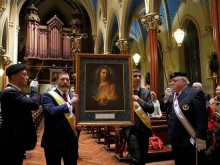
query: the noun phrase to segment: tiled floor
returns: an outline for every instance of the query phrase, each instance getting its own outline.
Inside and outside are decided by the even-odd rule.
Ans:
[[[86,131],[81,131],[79,142],[79,155],[80,157],[78,161],[78,165],[125,165],[129,163],[125,162],[120,162],[116,160],[113,156],[115,152],[110,152],[106,151],[103,147],[103,144],[96,144],[98,143],[94,140],[96,139],[91,138],[89,134],[86,133]],[[28,158],[24,161],[24,165],[46,165],[45,159],[44,156],[44,152],[42,148],[40,146],[41,139],[43,131],[43,126],[41,125],[38,135],[38,140],[37,145],[35,149],[31,151],[28,151]],[[174,165],[173,159],[169,161],[165,161],[157,162],[146,163],[146,165]]]

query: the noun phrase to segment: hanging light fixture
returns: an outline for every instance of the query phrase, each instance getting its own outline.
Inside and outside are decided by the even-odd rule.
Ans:
[[[140,56],[137,52],[137,40],[136,43],[136,52],[133,56],[133,60],[134,60],[136,66],[137,66],[140,60]],[[137,39],[136,31],[137,33],[136,28],[136,21],[135,24],[135,36]],[[137,21],[137,16],[135,17],[136,19],[135,20]]]
[[[174,37],[177,43],[178,47],[181,47],[185,34],[185,32],[180,28],[179,17],[178,4],[178,0],[177,1],[177,9],[178,23],[178,27],[176,31],[174,33]]]
[[[140,55],[137,53],[136,52],[133,56],[133,60],[134,60],[136,66],[137,66],[140,60]]]

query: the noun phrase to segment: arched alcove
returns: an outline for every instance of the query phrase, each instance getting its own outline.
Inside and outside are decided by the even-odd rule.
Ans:
[[[201,72],[200,59],[199,42],[198,31],[195,25],[192,21],[189,21],[185,28],[186,30],[187,35],[184,40],[184,52],[185,64],[185,68],[187,75],[188,79],[191,83],[196,82],[201,82]]]

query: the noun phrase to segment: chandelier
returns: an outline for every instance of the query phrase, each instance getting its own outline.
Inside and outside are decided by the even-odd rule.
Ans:
[[[179,18],[178,2],[178,0],[177,1],[177,9],[178,23],[178,27],[176,31],[173,33],[175,34],[173,34],[179,48],[180,47],[181,47],[183,40],[186,34],[185,33],[180,27]]]
[[[137,40],[136,43],[136,52],[133,56],[133,60],[134,60],[136,66],[137,66],[140,60],[140,56],[137,52]],[[135,24],[135,36],[137,39],[137,36],[136,32],[137,34],[136,27],[137,15],[136,17],[135,21],[136,19]]]

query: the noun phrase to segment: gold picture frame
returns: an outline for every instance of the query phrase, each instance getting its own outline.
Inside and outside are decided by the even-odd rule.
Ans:
[[[105,55],[101,54],[76,54],[76,90],[79,97],[79,101],[76,106],[76,122],[78,125],[89,126],[93,125],[96,126],[111,126],[115,125],[120,126],[133,125],[133,101],[131,101],[132,91],[132,67],[131,69],[132,63],[131,55],[117,55],[109,54]],[[103,79],[103,73],[107,75],[104,79],[108,81],[104,85],[98,80]]]
[[[58,73],[59,73],[63,70],[61,69],[50,69],[50,84],[55,85],[56,85],[56,81],[58,77]]]

